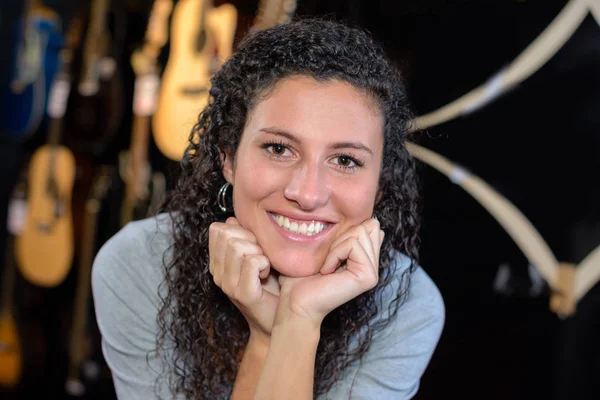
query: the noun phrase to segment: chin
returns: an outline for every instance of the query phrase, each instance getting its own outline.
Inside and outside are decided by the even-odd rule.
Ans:
[[[313,256],[309,257],[302,255],[298,255],[294,256],[289,254],[286,255],[281,252],[276,252],[271,256],[265,254],[271,262],[272,267],[282,275],[289,277],[305,277],[317,274],[320,270],[324,261]]]

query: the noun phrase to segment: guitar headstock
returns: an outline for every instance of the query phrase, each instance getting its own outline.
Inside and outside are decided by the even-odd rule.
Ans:
[[[275,25],[289,22],[296,10],[297,4],[297,0],[261,0],[258,8],[258,12],[251,30],[252,31],[262,30]]]
[[[146,32],[144,50],[150,57],[157,57],[160,50],[166,43],[168,39],[168,22],[173,6],[173,0],[155,0],[151,11]]]

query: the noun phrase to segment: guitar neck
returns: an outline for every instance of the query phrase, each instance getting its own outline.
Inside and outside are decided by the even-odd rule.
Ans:
[[[94,94],[98,89],[98,76],[97,65],[101,55],[100,46],[101,41],[105,24],[106,15],[108,10],[108,0],[92,0],[91,12],[84,47],[84,54],[80,84],[80,90],[87,94]]]
[[[4,267],[2,279],[2,289],[0,303],[0,315],[9,312],[13,309],[13,301],[14,287],[16,275],[16,267],[14,247],[15,245],[15,235],[20,233],[24,220],[24,203],[25,199],[24,182],[26,176],[22,170],[22,175],[19,179],[12,196],[8,211],[7,219],[8,225]]]
[[[168,20],[173,7],[173,0],[155,0],[151,9],[145,36],[144,44],[142,47],[142,52],[149,58],[153,60],[157,59],[162,48],[166,43],[168,39]]]
[[[281,23],[285,23],[289,22],[296,9],[297,0],[261,0],[258,8],[258,12],[253,25],[251,31],[261,30]]]
[[[77,380],[78,372],[80,365],[84,360],[87,355],[85,345],[85,333],[87,321],[91,271],[94,256],[98,215],[103,200],[110,185],[110,167],[103,167],[94,182],[90,195],[86,201],[85,206],[83,226],[84,230],[83,233],[81,253],[79,265],[77,285],[74,303],[74,310],[70,342],[68,380]]]
[[[3,315],[13,309],[13,300],[14,288],[16,273],[16,267],[14,259],[14,237],[9,233],[5,251],[5,256],[4,269],[2,273],[2,290],[0,308],[0,315]]]

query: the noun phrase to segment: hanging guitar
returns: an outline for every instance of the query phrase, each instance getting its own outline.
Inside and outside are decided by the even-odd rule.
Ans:
[[[51,83],[59,65],[59,52],[63,45],[63,36],[61,30],[61,20],[58,14],[49,8],[44,6],[38,0],[28,0],[24,9],[24,15],[17,23],[17,43],[14,54],[14,62],[11,80],[9,85],[3,89],[2,108],[3,114],[0,120],[0,134],[15,140],[21,141],[25,140],[37,131],[42,121],[47,115],[45,111]]]
[[[71,151],[61,144],[62,129],[64,115],[71,84],[70,72],[74,49],[78,46],[81,26],[80,20],[74,18],[69,31],[68,44],[61,52],[61,69],[54,80],[48,104],[48,112],[51,118],[47,143],[36,150],[31,157],[28,169],[28,210],[24,230],[16,239],[15,248],[17,263],[24,278],[33,284],[45,287],[55,286],[62,282],[70,269],[74,252],[73,237],[73,225],[71,209],[71,199],[75,175],[75,158]]]
[[[14,237],[19,235],[23,229],[26,205],[25,198],[24,182],[20,180],[15,189],[8,210],[8,237],[6,246],[5,263],[3,267],[2,286],[0,309],[0,386],[12,388],[19,383],[22,373],[22,352],[18,326],[15,319],[13,301],[16,271],[14,256]]]
[[[207,104],[210,80],[214,73],[231,55],[237,23],[237,11],[234,5],[227,3],[214,8],[211,0],[179,0],[174,8],[171,25],[171,40],[169,57],[162,79],[157,108],[152,120],[154,139],[159,150],[170,159],[176,161],[181,159],[186,148],[191,130],[197,119],[200,112]]]
[[[85,386],[80,377],[80,370],[84,361],[89,358],[91,346],[90,336],[86,331],[88,319],[91,271],[94,257],[96,253],[96,235],[99,211],[102,203],[111,184],[112,168],[104,166],[100,168],[98,175],[94,180],[90,194],[85,203],[85,209],[83,219],[83,233],[81,250],[79,258],[79,264],[73,316],[69,349],[69,355],[67,379],[65,383],[65,389],[71,396],[82,396],[86,390]]]
[[[120,154],[120,175],[125,184],[125,194],[121,209],[121,227],[133,220],[147,216],[151,191],[161,190],[161,186],[153,187],[150,182],[151,166],[148,160],[148,149],[150,134],[150,117],[155,112],[160,79],[159,74],[158,58],[160,51],[167,41],[168,35],[168,22],[172,7],[172,0],[156,0],[151,11],[144,43],[140,48],[134,51],[131,57],[131,64],[136,76],[133,105],[133,117],[130,150]],[[165,180],[161,172],[154,172],[155,180]]]
[[[118,0],[92,0],[81,56],[77,59],[79,68],[74,76],[75,85],[69,98],[65,123],[65,145],[76,153],[96,157],[102,156],[111,143],[118,130],[123,117],[124,97],[124,90],[121,77],[120,56],[126,32],[126,17],[123,2]]]

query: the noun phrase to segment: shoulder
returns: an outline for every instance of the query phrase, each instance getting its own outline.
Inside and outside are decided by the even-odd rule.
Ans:
[[[391,283],[382,293],[382,307],[381,314],[387,316],[389,312],[388,308],[395,298],[399,288],[406,289],[403,301],[398,309],[396,317],[392,319],[388,328],[382,332],[380,339],[387,346],[406,337],[413,337],[418,332],[424,346],[435,346],[441,334],[445,321],[445,305],[441,294],[437,286],[421,265],[415,263],[410,271],[411,259],[402,253],[397,252],[395,257],[396,265],[396,271]]]
[[[102,245],[93,261],[91,282],[98,323],[103,334],[116,342],[118,336],[124,334],[127,329],[135,327],[151,332],[157,330],[156,317],[162,300],[159,291],[165,275],[164,262],[168,262],[168,250],[171,239],[170,217],[166,214],[129,223]]]
[[[156,353],[156,335],[159,330],[157,316],[161,306],[161,286],[165,271],[163,257],[167,257],[171,239],[170,217],[166,214],[129,223],[114,235],[101,247],[96,256],[92,268],[92,289],[96,318],[102,337],[102,349],[104,357],[111,370],[116,391],[119,398],[138,399],[155,398],[154,385],[159,374],[165,367]],[[167,396],[168,392],[167,386],[161,381],[159,390]]]
[[[427,367],[441,336],[445,320],[445,308],[442,296],[436,285],[422,267],[416,263],[411,270],[411,259],[400,253],[395,253],[395,272],[389,285],[380,292],[378,300],[379,312],[373,322],[390,317],[390,310],[395,308],[395,300],[399,292],[403,293],[402,302],[398,308],[396,315],[391,318],[385,328],[374,333],[368,350],[359,361],[345,371],[344,378],[336,383],[329,393],[319,399],[351,398],[356,399],[411,399],[418,390],[421,378]]]
[[[128,290],[157,287],[164,275],[163,258],[166,262],[167,252],[171,242],[171,227],[169,214],[162,214],[157,216],[129,223],[105,242],[96,255],[93,266],[92,275],[92,282],[102,280],[117,290],[121,287],[126,286]]]

